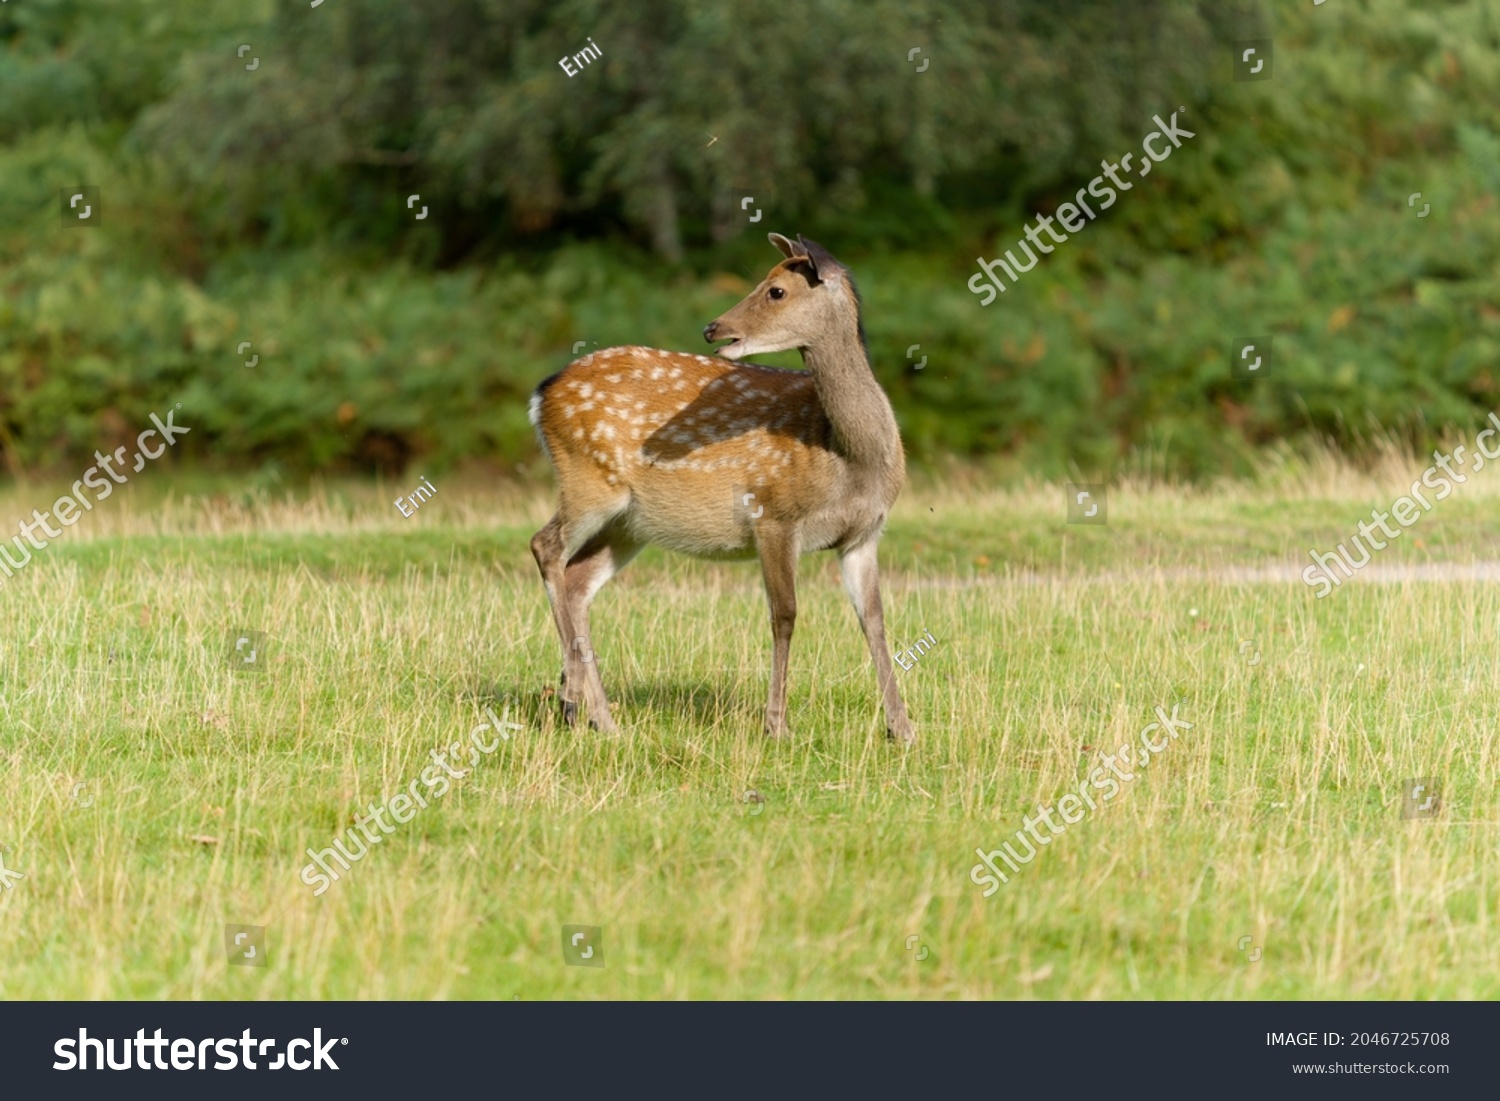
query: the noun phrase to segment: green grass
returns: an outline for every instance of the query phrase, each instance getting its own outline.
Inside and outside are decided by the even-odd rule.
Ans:
[[[1349,583],[1323,601],[1299,581],[1235,573],[1229,566],[1297,566],[1410,485],[1409,461],[1367,475],[1316,466],[1207,490],[1129,484],[1111,488],[1108,528],[1065,526],[1061,487],[909,486],[886,537],[886,602],[893,645],[930,630],[939,644],[900,680],[921,741],[912,752],[885,743],[869,661],[828,555],[804,558],[791,687],[792,738],[770,743],[759,732],[771,646],[757,570],[647,553],[598,598],[594,641],[623,732],[617,739],[562,727],[553,708],[559,649],[525,542],[550,511],[545,496],[453,478],[415,518],[402,519],[383,490],[338,484],[297,500],[217,497],[159,471],[100,507],[0,589],[8,629],[0,648],[0,857],[26,877],[0,897],[0,998],[1480,998],[1500,995],[1497,715],[1500,594],[1479,581]],[[436,747],[462,737],[507,696],[522,730],[317,897],[298,879],[306,848],[325,848],[363,808],[409,786]],[[988,900],[968,877],[976,848],[998,848],[1039,805],[1054,805],[1098,759],[1174,704],[1192,725],[1117,799],[1071,826]],[[1378,558],[1379,565],[1500,558],[1488,518],[1500,493],[1479,475]],[[269,967],[229,967],[222,942],[225,922],[268,926]],[[603,925],[604,969],[563,966],[561,925]],[[1434,820],[1402,820],[1402,781],[1440,777],[1443,809]],[[231,629],[268,632],[262,673],[236,673],[226,662]],[[56,496],[34,486],[7,494],[0,515],[22,516]],[[1236,946],[1246,935],[1264,952],[1254,964]]]

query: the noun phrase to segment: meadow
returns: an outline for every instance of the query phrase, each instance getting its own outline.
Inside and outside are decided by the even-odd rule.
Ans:
[[[930,632],[937,645],[900,678],[920,739],[909,752],[884,741],[870,663],[829,555],[803,559],[788,740],[761,736],[770,636],[756,567],[696,563],[650,550],[598,597],[593,638],[623,733],[615,739],[561,725],[554,709],[559,650],[526,540],[550,513],[546,488],[451,474],[411,519],[389,503],[405,487],[336,481],[282,496],[154,471],[96,510],[0,587],[8,630],[0,647],[0,859],[22,878],[0,893],[0,998],[486,999],[671,998],[1486,998],[1500,994],[1495,726],[1500,598],[1483,565],[1500,557],[1492,514],[1500,484],[1478,475],[1326,600],[1296,578],[1312,545],[1326,550],[1410,485],[1415,460],[1394,450],[1365,470],[1332,458],[1280,459],[1254,479],[1192,488],[1143,478],[1110,487],[1107,526],[1066,525],[1060,484],[992,486],[976,473],[917,477],[900,500],[883,546],[888,630],[896,647]],[[993,850],[1150,722],[1159,704],[1192,724],[1114,800],[1070,826],[988,899],[969,876],[977,848]],[[486,705],[522,727],[316,897],[298,871],[371,805],[409,786],[437,749],[483,723]],[[564,965],[562,925],[602,926],[602,968]],[[265,926],[265,967],[229,965],[224,924]],[[1441,784],[1435,817],[1403,818],[1406,784],[1419,776]],[[256,672],[231,667],[232,631],[266,632]],[[21,515],[53,499],[51,485],[8,488],[0,513]]]

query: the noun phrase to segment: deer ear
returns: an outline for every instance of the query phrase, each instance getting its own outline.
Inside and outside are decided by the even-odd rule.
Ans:
[[[778,233],[770,232],[767,239],[788,259],[807,257],[807,250],[799,243],[795,243]]]
[[[798,240],[801,251],[809,260],[819,281],[824,283],[835,284],[841,281],[843,269],[827,250],[820,245],[799,235]]]

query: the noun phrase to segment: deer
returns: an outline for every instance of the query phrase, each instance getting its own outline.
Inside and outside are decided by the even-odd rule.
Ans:
[[[614,347],[583,356],[536,386],[528,414],[557,477],[558,511],[529,543],[546,591],[565,660],[558,697],[564,723],[575,726],[581,706],[591,727],[607,734],[617,733],[590,636],[589,605],[602,586],[648,544],[710,560],[759,560],[770,616],[773,660],[763,729],[772,738],[785,736],[790,646],[797,614],[796,569],[800,555],[832,549],[873,660],[889,738],[906,746],[916,741],[887,649],[876,547],[905,479],[905,456],[893,407],[870,367],[858,291],[848,270],[815,241],[772,233],[767,237],[784,257],[745,298],[702,330],[706,343],[720,343],[712,357],[636,346]],[[745,362],[746,356],[798,349],[806,369],[790,370]]]

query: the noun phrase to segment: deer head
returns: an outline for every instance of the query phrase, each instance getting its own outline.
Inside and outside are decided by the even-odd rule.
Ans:
[[[786,256],[745,299],[703,329],[706,341],[731,341],[717,350],[721,356],[734,360],[758,354],[815,347],[826,334],[848,331],[851,322],[858,328],[859,303],[843,267],[822,246],[799,235],[796,243],[773,231],[767,238]]]

